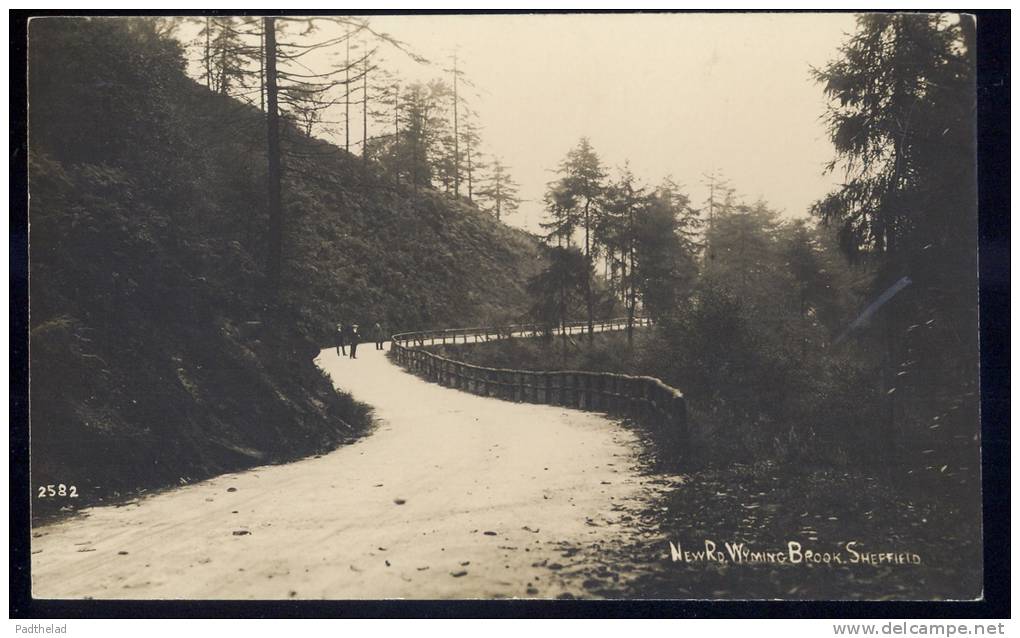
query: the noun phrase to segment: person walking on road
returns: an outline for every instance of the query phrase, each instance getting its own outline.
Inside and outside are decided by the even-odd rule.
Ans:
[[[343,323],[338,323],[336,327],[336,354],[346,356],[345,340],[347,329]]]
[[[356,349],[361,336],[358,331],[359,326],[357,324],[353,324],[349,329],[347,342],[350,349],[350,358],[356,359]]]
[[[376,347],[375,350],[384,350],[383,342],[385,341],[384,331],[380,323],[376,322],[373,327]]]

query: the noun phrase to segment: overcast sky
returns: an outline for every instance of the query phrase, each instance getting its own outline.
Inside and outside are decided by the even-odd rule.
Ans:
[[[823,165],[834,156],[821,119],[826,103],[820,87],[810,78],[810,66],[824,66],[854,27],[854,17],[847,14],[597,14],[589,15],[435,16],[389,16],[372,18],[372,26],[405,41],[429,58],[443,59],[456,44],[462,68],[481,90],[477,103],[487,149],[505,158],[521,187],[522,205],[517,224],[533,228],[542,214],[541,199],[552,170],[581,136],[588,136],[606,165],[614,169],[628,159],[636,175],[654,184],[670,173],[698,202],[706,197],[702,174],[719,169],[745,198],[763,198],[792,217],[804,215],[811,203],[829,190],[838,176],[823,176]],[[418,69],[424,77],[436,69]]]
[[[745,199],[763,198],[789,216],[804,216],[811,203],[829,191],[839,176],[823,176],[823,165],[834,156],[821,117],[826,105],[821,89],[810,77],[810,69],[836,57],[838,47],[855,28],[851,14],[728,14],[380,16],[371,18],[372,27],[407,43],[416,51],[438,63],[434,66],[419,66],[393,51],[386,53],[386,65],[408,79],[426,79],[443,75],[442,67],[456,46],[462,70],[478,88],[478,96],[470,96],[483,127],[484,150],[502,157],[521,186],[522,211],[506,222],[535,230],[542,215],[541,199],[554,168],[582,136],[588,136],[606,166],[613,170],[628,159],[635,174],[652,185],[668,174],[685,187],[697,205],[707,196],[702,174],[720,170]]]

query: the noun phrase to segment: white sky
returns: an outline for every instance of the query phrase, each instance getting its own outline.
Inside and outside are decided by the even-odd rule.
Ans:
[[[441,76],[450,54],[456,46],[461,68],[478,88],[478,96],[469,96],[482,124],[483,150],[502,156],[520,186],[521,211],[505,221],[534,231],[542,216],[542,196],[556,166],[581,136],[588,136],[607,167],[614,169],[628,159],[635,174],[652,185],[668,174],[685,187],[697,205],[707,196],[702,174],[720,170],[743,197],[753,200],[761,197],[789,216],[804,216],[811,203],[829,191],[840,176],[823,176],[823,165],[834,157],[821,120],[826,100],[808,71],[836,57],[839,46],[855,28],[851,14],[704,14],[376,16],[369,19],[373,28],[401,40],[437,64],[422,67],[395,52],[386,52],[387,66],[409,80]],[[359,126],[351,138],[361,140]],[[351,119],[360,123],[360,112]]]

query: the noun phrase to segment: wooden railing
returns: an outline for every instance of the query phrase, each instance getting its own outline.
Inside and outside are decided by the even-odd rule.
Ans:
[[[518,337],[535,337],[547,334],[560,335],[565,331],[568,335],[583,334],[587,329],[587,321],[568,322],[562,326],[549,327],[538,324],[518,324],[473,328],[459,328],[401,333],[391,336],[395,354],[398,347],[410,347],[430,345],[442,345],[464,343],[476,343]],[[627,329],[627,318],[596,320],[593,326],[595,332],[607,332]],[[652,325],[648,318],[634,317],[634,327],[642,327]]]
[[[451,329],[403,333],[392,336],[391,354],[397,364],[426,379],[449,387],[479,395],[512,401],[556,405],[626,416],[655,429],[678,452],[686,451],[688,436],[685,400],[681,392],[656,378],[603,372],[569,371],[533,371],[484,367],[453,360],[423,348],[428,345],[475,343],[504,339],[545,335],[580,334],[587,330],[587,322],[577,322],[551,329],[533,324],[496,327]],[[605,332],[627,329],[627,319],[596,321],[595,330]],[[649,326],[650,320],[635,317],[634,326]]]

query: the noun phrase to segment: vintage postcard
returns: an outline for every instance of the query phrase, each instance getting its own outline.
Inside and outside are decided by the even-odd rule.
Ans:
[[[984,598],[978,333],[975,18],[964,13],[677,13],[36,17],[28,22],[31,584],[34,599],[194,600],[509,599],[737,600],[979,600]]]

